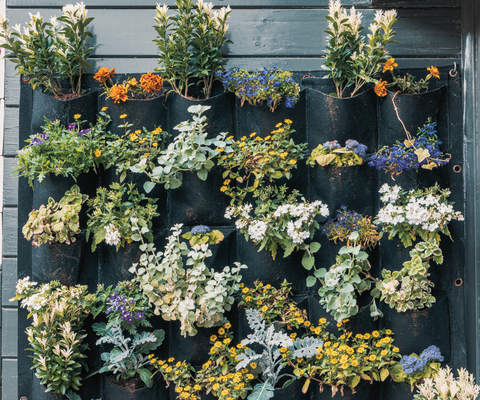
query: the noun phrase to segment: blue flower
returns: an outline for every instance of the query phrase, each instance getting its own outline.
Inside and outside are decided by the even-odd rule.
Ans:
[[[411,374],[417,371],[423,371],[425,364],[421,359],[414,356],[403,356],[400,362],[405,373],[407,374]]]
[[[87,129],[84,129],[80,131],[77,135],[78,137],[81,136],[82,136],[87,133],[91,131],[91,128]]]
[[[429,361],[434,360],[439,360],[441,363],[444,359],[444,357],[442,356],[439,348],[433,345],[432,345],[427,348],[420,354],[420,358],[422,359],[425,364]]]
[[[200,225],[193,227],[190,232],[191,235],[202,234],[204,234],[211,231],[211,229],[207,226],[203,225]]]
[[[44,143],[44,140],[37,137],[33,137],[35,138],[32,138],[30,142],[30,146],[38,146]]]

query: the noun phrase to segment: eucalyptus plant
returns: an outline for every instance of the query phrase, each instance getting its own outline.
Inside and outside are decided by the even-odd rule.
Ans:
[[[213,11],[213,3],[207,3],[202,0],[197,0],[196,9],[192,0],[176,0],[176,15],[167,15],[168,6],[157,4],[155,21],[156,25],[154,27],[157,33],[157,37],[154,41],[159,48],[159,67],[155,69],[160,72],[163,78],[169,82],[175,92],[189,98],[189,87],[193,85],[195,80],[201,85],[206,99],[210,97],[215,76],[215,72],[221,70],[226,62],[220,50],[225,43],[233,43],[225,37],[228,29],[227,20],[231,11],[230,7],[223,7],[219,10]]]
[[[93,48],[88,46],[87,41],[88,37],[93,37],[91,32],[86,28],[93,19],[87,17],[87,11],[83,2],[75,5],[71,4],[65,5],[62,9],[63,15],[57,18],[53,16],[49,22],[44,22],[40,12],[34,15],[29,12],[31,20],[26,25],[22,32],[20,23],[11,28],[8,20],[0,16],[0,37],[3,42],[0,46],[9,51],[10,59],[15,65],[18,74],[25,74],[30,76],[29,82],[34,90],[39,84],[58,98],[63,96],[61,81],[65,79],[69,83],[72,93],[76,95],[81,95],[81,81],[82,75],[91,64],[86,61]]]

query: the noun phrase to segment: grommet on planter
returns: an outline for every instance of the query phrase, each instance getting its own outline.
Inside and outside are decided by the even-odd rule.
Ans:
[[[45,125],[45,118],[51,121],[55,120],[59,120],[61,124],[65,126],[74,121],[74,114],[81,114],[81,121],[87,120],[85,127],[89,127],[89,123],[95,124],[96,120],[97,106],[97,101],[98,91],[93,91],[89,92],[84,95],[74,98],[66,100],[61,100],[44,93],[39,89],[33,91],[32,106],[31,135],[40,132],[40,127]]]
[[[168,390],[163,379],[161,378],[156,379],[152,387],[150,388],[144,386],[140,378],[132,379],[122,385],[122,383],[117,382],[114,375],[104,376],[104,381],[103,400],[149,400],[164,399],[168,398]]]

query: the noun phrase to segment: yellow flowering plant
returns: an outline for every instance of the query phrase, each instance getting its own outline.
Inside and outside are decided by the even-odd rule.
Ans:
[[[287,119],[276,125],[276,129],[263,138],[255,132],[251,133],[248,137],[244,136],[239,140],[232,143],[230,152],[226,152],[219,148],[219,163],[225,170],[223,174],[224,182],[220,190],[232,198],[231,204],[237,203],[241,204],[247,194],[253,192],[266,180],[271,181],[284,177],[288,179],[292,177],[291,171],[297,167],[297,162],[303,158],[306,150],[306,143],[296,144],[290,136],[296,131],[291,128],[292,120]],[[232,136],[226,139],[232,139]]]
[[[307,315],[306,310],[300,309],[294,301],[288,298],[291,293],[290,283],[283,281],[279,289],[269,284],[265,285],[259,281],[254,281],[254,288],[242,287],[240,294],[243,299],[239,302],[239,306],[243,306],[248,309],[255,309],[260,313],[267,323],[274,323],[278,326],[285,326],[289,331],[293,328],[302,328],[307,320]]]

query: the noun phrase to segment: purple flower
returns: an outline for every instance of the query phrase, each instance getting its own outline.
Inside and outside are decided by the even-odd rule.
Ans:
[[[78,137],[81,136],[82,136],[87,133],[91,131],[91,128],[87,129],[84,129],[80,131],[77,135]]]
[[[40,145],[44,143],[44,140],[37,137],[33,137],[35,138],[32,138],[30,142],[30,146],[36,146]]]
[[[334,141],[328,141],[322,144],[323,146],[329,148],[331,150],[337,149],[341,148],[341,147],[337,140],[332,140]]]
[[[75,123],[69,123],[68,126],[68,130],[72,130],[76,128],[77,124]]]

